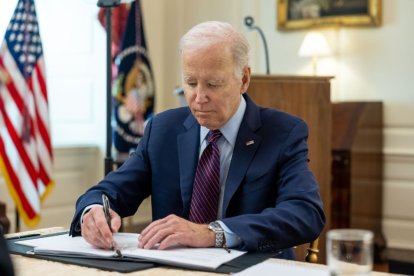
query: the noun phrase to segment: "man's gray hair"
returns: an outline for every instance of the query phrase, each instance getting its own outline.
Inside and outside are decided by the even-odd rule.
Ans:
[[[236,66],[236,75],[240,77],[243,75],[243,69],[249,65],[249,46],[248,42],[241,32],[239,31],[230,24],[225,22],[213,21],[207,21],[199,24],[190,29],[186,34],[184,34],[180,41],[180,54],[186,49],[206,47],[218,43],[228,43]]]

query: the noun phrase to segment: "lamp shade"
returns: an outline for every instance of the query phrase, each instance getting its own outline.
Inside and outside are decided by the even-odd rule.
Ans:
[[[302,43],[298,53],[299,56],[307,57],[311,57],[329,55],[331,51],[326,39],[322,33],[313,31],[308,33],[307,33]]]

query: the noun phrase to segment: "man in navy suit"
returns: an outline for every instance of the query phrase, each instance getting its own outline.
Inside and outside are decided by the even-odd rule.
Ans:
[[[11,276],[15,275],[14,272],[13,265],[11,260],[6,242],[4,237],[3,234],[2,226],[0,224],[0,275],[5,276]]]
[[[189,106],[163,112],[153,117],[147,124],[144,135],[135,152],[119,169],[109,174],[97,185],[90,189],[77,200],[75,215],[70,230],[71,235],[81,235],[90,243],[101,248],[110,248],[112,243],[112,233],[118,231],[122,217],[133,215],[143,200],[151,195],[153,222],[143,230],[139,239],[139,246],[148,249],[159,243],[159,250],[175,246],[204,247],[229,247],[252,251],[272,251],[280,258],[295,258],[290,247],[314,240],[320,233],[325,223],[325,219],[318,185],[308,167],[307,127],[304,121],[296,117],[276,110],[258,107],[247,94],[251,72],[248,59],[249,46],[243,35],[229,24],[221,22],[206,22],[195,26],[182,37],[180,44],[182,63],[183,89]],[[193,187],[198,161],[208,143],[209,130],[220,130],[222,135],[217,142],[220,156],[219,191],[216,220],[205,223],[190,222],[190,207],[194,196]],[[102,194],[106,194],[110,200],[111,230],[107,225],[102,207]]]

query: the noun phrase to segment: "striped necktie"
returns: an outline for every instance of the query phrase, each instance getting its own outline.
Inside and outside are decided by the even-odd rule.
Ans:
[[[211,130],[208,135],[208,143],[199,160],[196,172],[190,208],[189,220],[193,222],[202,224],[205,223],[209,223],[217,219],[218,205],[220,186],[220,153],[216,142],[222,135],[219,130]]]

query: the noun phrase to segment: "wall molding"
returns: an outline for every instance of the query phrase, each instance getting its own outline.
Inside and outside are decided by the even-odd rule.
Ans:
[[[383,227],[385,234],[386,232],[386,237],[387,247],[390,248],[403,249],[407,249],[414,250],[414,238],[412,234],[414,233],[414,221],[387,219],[383,219]]]
[[[387,145],[393,144],[394,146],[384,149],[384,154],[383,205],[383,220],[382,218],[383,231],[389,248],[404,249],[414,250],[414,236],[411,234],[414,233],[414,216],[411,211],[414,210],[414,177],[414,149],[409,144],[409,140],[414,141],[414,131],[400,128],[395,128],[390,131],[384,131],[385,139],[396,139]],[[401,144],[394,142],[398,140]]]
[[[389,127],[385,127],[383,131],[384,135],[384,154],[390,157],[406,156],[414,158],[414,143],[413,145],[414,137],[414,127],[407,127],[391,126]]]

